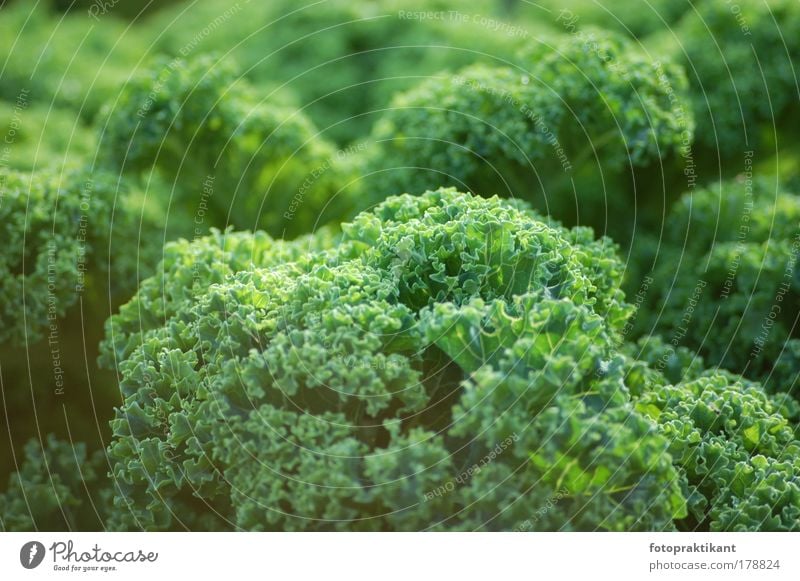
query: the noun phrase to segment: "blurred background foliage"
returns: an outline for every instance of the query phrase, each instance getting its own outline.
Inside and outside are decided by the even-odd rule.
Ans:
[[[86,462],[91,478],[106,472],[101,451],[109,444],[111,410],[122,404],[116,374],[96,365],[105,322],[157,268],[166,241],[201,238],[215,229],[264,230],[276,237],[295,238],[327,224],[335,237],[338,223],[392,195],[450,185],[482,195],[524,199],[566,225],[589,225],[620,243],[629,301],[634,302],[648,272],[660,281],[644,302],[661,320],[640,316],[627,339],[675,333],[699,276],[723,286],[731,262],[742,261],[728,318],[760,325],[784,273],[785,255],[797,231],[794,222],[779,231],[780,249],[768,249],[775,215],[798,216],[800,90],[794,64],[800,57],[800,4],[795,0],[739,0],[734,4],[717,0],[475,0],[469,3],[455,0],[268,0],[0,0],[0,213],[9,246],[0,265],[0,376],[4,422],[13,437],[0,443],[0,484],[19,468],[30,437],[42,442],[26,477],[43,499],[50,490],[35,469],[56,463],[65,476],[57,483],[66,504],[82,504],[69,467]],[[57,394],[51,346],[41,334],[50,320],[26,320],[26,305],[46,303],[41,287],[45,242],[58,239],[59,267],[70,276],[84,214],[96,231],[85,262],[86,290],[79,296],[64,288],[58,298],[59,360],[68,389]],[[800,337],[795,318],[768,339],[766,360],[788,344],[778,367],[760,359],[747,378],[766,382],[772,392],[791,392],[800,372]],[[697,310],[694,329],[680,345],[701,353],[711,367],[723,364],[739,374],[745,364],[706,337],[716,314]],[[737,208],[751,204],[750,174],[759,175],[755,216],[770,228],[753,228],[744,253],[734,245],[737,220],[722,212],[724,199]],[[33,527],[93,527],[44,503]],[[673,266],[686,252],[684,227],[714,234],[729,221],[731,230],[689,249],[689,265]],[[775,257],[767,278],[750,283],[766,257]],[[800,313],[800,284],[795,274],[790,315]],[[92,183],[92,210],[84,211],[80,195]],[[62,441],[86,443],[74,459]],[[714,247],[721,240],[733,246],[729,256]],[[714,260],[718,273],[696,270]],[[425,14],[452,11],[455,16],[436,19]],[[522,108],[540,111],[544,126]],[[13,243],[36,240],[32,250]],[[561,153],[573,162],[565,172]]]

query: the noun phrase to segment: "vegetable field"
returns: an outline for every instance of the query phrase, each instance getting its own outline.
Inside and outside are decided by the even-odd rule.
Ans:
[[[17,2],[0,3],[0,531],[800,531],[800,3],[796,0],[474,0],[316,0],[133,2]]]

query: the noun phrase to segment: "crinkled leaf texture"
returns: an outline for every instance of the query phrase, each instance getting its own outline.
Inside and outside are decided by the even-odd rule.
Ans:
[[[340,236],[324,233],[286,243],[261,234],[220,233],[167,247],[162,267],[108,325],[103,362],[118,369],[125,399],[112,424],[115,437],[109,449],[119,499],[112,526],[119,529],[224,528],[255,530],[670,530],[674,519],[686,516],[685,481],[667,453],[669,444],[652,421],[633,407],[623,358],[614,350],[630,310],[619,289],[621,267],[608,240],[594,241],[590,232],[547,223],[523,204],[444,190],[394,197],[343,226]]]

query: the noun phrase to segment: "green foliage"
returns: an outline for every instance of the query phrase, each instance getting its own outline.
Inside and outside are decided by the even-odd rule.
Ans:
[[[202,52],[228,53],[241,64],[245,75],[268,95],[275,90],[293,93],[326,137],[341,143],[353,142],[368,133],[373,117],[371,112],[387,107],[393,93],[413,85],[419,79],[446,69],[458,68],[473,62],[500,62],[511,59],[519,47],[544,27],[532,21],[523,26],[501,19],[496,0],[478,0],[466,5],[455,0],[382,0],[366,3],[332,0],[321,2],[297,2],[286,0],[232,4],[221,0],[200,0],[187,12],[183,4],[158,15],[150,27],[159,33],[155,41],[158,50],[173,56],[187,56]],[[413,16],[438,13],[438,18]]]
[[[0,52],[3,56],[0,83],[0,97],[12,103],[22,94],[27,94],[31,100],[49,108],[55,106],[70,109],[87,121],[93,120],[105,101],[114,98],[119,88],[149,46],[111,14],[104,15],[102,22],[97,22],[80,10],[75,14],[55,15],[50,12],[48,2],[6,2],[0,9]]]
[[[512,433],[516,444],[486,468],[487,473],[463,491],[465,509],[458,527],[472,530],[483,528],[551,530],[659,530],[671,528],[672,518],[685,515],[685,502],[679,488],[679,478],[665,452],[666,442],[656,436],[653,425],[630,408],[621,358],[612,355],[612,341],[600,319],[566,301],[551,301],[528,295],[510,317],[497,302],[487,310],[479,300],[454,323],[450,316],[436,322],[446,344],[459,343],[450,337],[479,336],[482,344],[500,343],[489,354],[490,365],[480,364],[464,386],[464,393],[453,411],[453,434],[463,438],[480,453],[491,455],[492,447]],[[553,511],[538,512],[559,491],[566,491]]]
[[[25,445],[25,456],[19,471],[10,477],[7,491],[0,495],[0,531],[51,531],[96,529],[101,526],[108,506],[107,497],[93,496],[88,493],[98,484],[107,469],[104,453],[97,453],[90,457],[83,443],[74,444],[58,440],[51,433],[43,443],[33,439]]]
[[[607,211],[630,212],[634,192],[629,192],[630,171],[680,156],[686,143],[691,143],[693,124],[690,113],[683,103],[686,84],[682,71],[669,63],[655,64],[635,52],[627,41],[609,34],[584,32],[564,38],[554,45],[534,45],[522,54],[520,67],[471,66],[454,75],[438,76],[397,97],[372,132],[377,147],[369,149],[365,169],[376,176],[368,189],[379,196],[398,191],[418,192],[431,182],[449,184],[479,192],[490,192],[530,200],[540,209],[569,223],[589,223],[601,228],[608,226]],[[627,223],[613,222],[626,230]]]
[[[94,152],[95,140],[94,132],[84,125],[74,112],[30,103],[26,93],[19,98],[9,102],[0,101],[0,135],[2,135],[4,155],[0,167],[24,171],[29,171],[55,166],[76,165]]]
[[[798,456],[800,445],[789,423],[772,400],[756,385],[748,385],[725,375],[712,375],[674,385],[658,387],[645,392],[637,402],[637,409],[657,421],[661,432],[669,443],[669,452],[674,462],[687,477],[689,516],[677,526],[691,530],[708,528],[713,531],[800,531],[800,478]]]
[[[105,164],[114,170],[141,176],[150,186],[155,168],[163,185],[156,193],[161,197],[155,201],[166,216],[168,232],[187,237],[204,234],[212,227],[262,228],[275,235],[298,235],[344,213],[342,196],[337,196],[336,185],[342,178],[339,161],[343,156],[324,140],[301,112],[273,104],[261,96],[244,80],[239,80],[234,65],[219,62],[214,56],[204,56],[189,61],[160,59],[129,83],[108,113],[109,117],[101,148]]]
[[[800,247],[800,197],[784,192],[765,179],[744,177],[707,188],[685,196],[676,204],[668,218],[660,253],[654,257],[642,257],[654,280],[637,323],[640,330],[651,333],[654,328],[671,342],[699,351],[709,366],[719,366],[763,382],[772,391],[795,392],[800,370],[800,342],[797,331],[797,317],[800,312],[800,271],[796,268]]]
[[[97,293],[118,301],[129,296],[137,286],[140,270],[146,276],[148,263],[152,268],[156,254],[150,244],[152,231],[147,223],[143,224],[128,202],[126,189],[115,176],[83,168],[68,167],[28,173],[10,171],[0,173],[0,235],[7,249],[0,254],[0,309],[3,325],[0,329],[0,342],[27,344],[43,337],[51,325],[64,316],[83,294]],[[139,252],[135,251],[138,239],[142,241]],[[125,252],[116,252],[124,241]]]
[[[549,18],[555,20],[555,25],[569,32],[589,26],[593,26],[622,33],[637,39],[659,31],[668,30],[692,5],[686,0],[649,0],[645,2],[638,0],[540,0],[535,3],[514,3],[514,14],[515,18],[538,19]]]
[[[588,233],[548,225],[522,205],[441,190],[416,197],[396,196],[344,226],[341,238],[277,243],[262,235],[220,235],[169,247],[161,273],[110,323],[106,353],[115,355],[125,402],[112,423],[114,436],[109,452],[121,493],[112,525],[116,528],[230,527],[260,530],[322,530],[513,529],[532,516],[559,487],[570,489],[569,499],[536,528],[666,529],[684,509],[678,478],[652,425],[632,410],[612,344],[628,310],[617,288],[621,270],[606,241],[592,241]],[[217,257],[193,286],[186,279],[201,256]],[[459,473],[489,456],[491,460],[479,478],[465,479]],[[152,290],[166,289],[163,310],[149,310]],[[185,506],[207,505],[188,514]],[[454,491],[453,479],[467,480]]]
[[[134,293],[140,278],[149,276],[158,260],[158,232],[146,215],[137,212],[137,194],[113,175],[70,164],[29,173],[0,171],[0,237],[6,246],[0,254],[0,377],[5,423],[13,441],[0,449],[0,462],[10,468],[15,452],[12,444],[49,431],[69,440],[82,441],[95,450],[107,432],[102,410],[111,408],[119,398],[112,374],[99,372],[95,362],[105,319]]]
[[[790,119],[797,119],[799,90],[795,65],[800,57],[800,45],[797,40],[800,33],[800,6],[792,0],[744,0],[735,4],[710,0],[700,0],[675,27],[674,36],[667,41],[674,55],[684,64],[691,85],[692,102],[698,125],[698,141],[711,152],[729,156],[748,149],[769,149],[773,142],[773,134]],[[787,135],[787,141],[793,141],[793,135]]]
[[[152,3],[136,17],[140,4],[18,0],[0,5],[0,393],[9,445],[0,446],[0,530],[561,531],[797,531],[800,520],[800,274],[800,157],[796,143],[800,10],[795,0],[617,0],[543,0],[539,2],[419,0]]]

